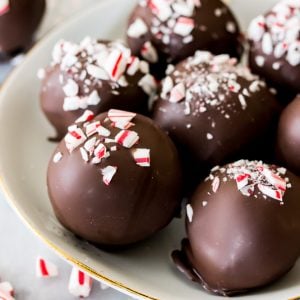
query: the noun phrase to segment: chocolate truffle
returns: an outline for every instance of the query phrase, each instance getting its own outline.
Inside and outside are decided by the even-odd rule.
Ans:
[[[263,162],[242,160],[221,168],[215,168],[207,179],[199,186],[187,208],[187,239],[183,241],[182,251],[173,251],[173,257],[180,270],[186,274],[189,278],[201,284],[207,291],[224,296],[230,296],[246,292],[266,285],[278,279],[289,271],[294,265],[300,253],[300,225],[299,178],[282,168],[261,163]]]
[[[0,60],[6,59],[13,55],[22,51],[29,47],[32,42],[33,35],[39,24],[43,16],[45,8],[45,0],[2,0],[0,3]]]
[[[283,112],[281,116],[279,126],[277,140],[277,146],[278,156],[281,162],[297,175],[300,176],[300,120],[300,95],[294,101],[289,104]]]
[[[154,65],[154,69],[162,75],[166,67],[167,63],[177,63],[189,56],[193,55],[196,50],[207,50],[213,53],[218,54],[228,53],[232,56],[240,57],[242,50],[239,26],[235,18],[229,8],[221,0],[173,0],[169,1],[153,0],[141,0],[135,9],[130,18],[127,34],[129,45],[135,55],[139,55],[147,60]]]
[[[56,216],[63,225],[79,236],[93,243],[108,247],[115,247],[128,245],[145,239],[166,226],[176,214],[180,205],[181,174],[180,165],[176,149],[170,139],[149,118],[124,111],[112,110],[102,114],[93,119],[92,111],[86,111],[69,129],[68,133],[58,146],[49,164],[48,173],[48,191]]]
[[[249,26],[248,35],[250,42],[250,50],[249,61],[252,71],[262,76],[279,90],[284,97],[283,100],[286,102],[290,101],[300,90],[299,84],[300,76],[300,38],[299,34],[300,28],[300,2],[291,0],[285,0],[279,2],[275,7],[264,15],[260,15],[253,20]]]
[[[153,76],[149,75],[149,66],[147,62],[143,61],[138,58],[131,55],[131,51],[120,42],[104,42],[95,40],[88,37],[79,44],[63,41],[58,42],[54,48],[52,55],[53,59],[51,65],[44,70],[42,68],[37,75],[42,78],[41,101],[42,109],[50,122],[55,128],[57,132],[57,139],[61,139],[67,133],[67,127],[73,123],[83,112],[87,108],[97,114],[104,112],[112,108],[127,110],[143,114],[147,114],[149,97],[156,90],[156,83]]]
[[[275,131],[270,133],[274,123],[278,122],[279,110],[277,101],[263,81],[251,74],[247,68],[236,65],[236,59],[231,58],[227,55],[214,56],[208,52],[198,51],[195,55],[178,64],[175,68],[163,81],[159,98],[154,105],[154,120],[162,129],[168,133],[180,150],[182,158],[186,165],[188,180],[196,179],[198,185],[200,172],[207,174],[211,167],[244,157],[253,157],[260,160],[266,151],[269,156],[270,142],[273,138],[275,144]],[[192,172],[197,173],[190,176]]]

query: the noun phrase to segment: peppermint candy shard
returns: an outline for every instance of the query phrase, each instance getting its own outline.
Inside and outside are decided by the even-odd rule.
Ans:
[[[101,172],[103,177],[103,181],[105,185],[109,186],[111,182],[117,171],[117,167],[113,166],[108,166],[103,169],[101,169]]]
[[[82,123],[89,122],[93,120],[95,116],[93,112],[89,110],[87,110],[74,122],[77,123]]]
[[[143,167],[150,167],[150,149],[140,148],[136,148],[138,149],[134,149],[132,152],[134,159],[137,165]]]
[[[87,138],[81,128],[79,128],[75,125],[68,127],[68,129],[69,131],[65,137],[65,142],[67,150],[68,148],[69,153],[71,153],[82,144],[86,141]]]
[[[71,273],[69,281],[68,289],[70,293],[74,296],[83,298],[87,298],[90,294],[92,287],[93,281],[91,277],[82,271],[78,269],[75,267],[73,267]]]
[[[130,148],[136,144],[138,142],[139,138],[138,133],[134,131],[126,130],[122,130],[117,134],[115,138],[115,142],[121,145],[126,148]]]
[[[132,38],[138,38],[146,34],[148,31],[147,25],[145,23],[141,18],[137,18],[129,27],[127,33],[128,36]]]
[[[10,9],[10,5],[9,0],[1,0],[0,3],[0,16],[1,16],[9,12]]]
[[[135,113],[119,110],[112,109],[108,111],[108,117],[112,123],[129,123],[136,117],[136,113]]]
[[[193,209],[191,205],[189,204],[187,204],[186,208],[186,212],[189,222],[192,223],[193,217]]]
[[[54,277],[58,276],[58,269],[56,265],[49,261],[41,257],[38,257],[36,263],[36,276],[40,278],[47,278]]]
[[[53,161],[54,163],[58,163],[62,158],[63,156],[61,152],[57,152],[53,157]]]

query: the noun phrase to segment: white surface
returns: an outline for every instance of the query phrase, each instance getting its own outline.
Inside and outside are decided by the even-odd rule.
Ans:
[[[27,228],[21,221],[13,210],[8,205],[1,191],[0,192],[0,234],[1,238],[0,257],[0,280],[10,281],[13,285],[16,292],[16,299],[25,300],[32,300],[75,299],[68,293],[68,281],[71,270],[71,266],[59,257]],[[43,37],[53,26],[62,22],[67,17],[86,9],[87,6],[96,4],[101,0],[49,0],[46,15],[37,35],[37,39]],[[35,263],[37,255],[41,255],[55,263],[59,268],[59,277],[51,279],[37,279],[35,275]],[[89,299],[120,300],[126,300],[130,298],[112,289],[101,290],[99,283],[95,281]],[[0,64],[0,84],[13,67],[13,63],[7,63],[5,64]]]
[[[109,278],[122,283],[127,286],[140,292],[162,300],[176,300],[221,299],[205,293],[192,284],[188,282],[177,272],[168,259],[171,250],[177,248],[183,235],[183,227],[179,222],[175,222],[165,230],[152,239],[132,249],[115,254],[110,254],[96,249],[85,242],[79,240],[59,225],[53,214],[46,191],[45,178],[47,162],[54,145],[47,142],[45,136],[51,135],[52,131],[40,111],[38,103],[39,84],[36,79],[35,74],[39,67],[47,63],[54,42],[61,37],[78,40],[89,34],[103,38],[108,37],[119,37],[121,33],[117,28],[124,28],[127,17],[133,6],[135,1],[131,0],[108,0],[105,5],[96,7],[78,18],[62,27],[47,38],[31,53],[20,67],[9,79],[4,87],[0,96],[0,173],[10,195],[10,204],[15,207],[22,218],[37,230],[46,238],[77,260]],[[256,300],[268,299],[279,300],[291,298],[299,294],[300,264],[278,283],[258,293],[235,299]],[[239,18],[244,22],[254,16],[248,14],[253,11],[253,7],[258,8],[262,2],[258,0],[253,1],[233,0],[234,9],[239,9]],[[31,246],[20,243],[21,254],[23,260],[23,248]],[[264,1],[264,7],[273,4],[275,0]]]

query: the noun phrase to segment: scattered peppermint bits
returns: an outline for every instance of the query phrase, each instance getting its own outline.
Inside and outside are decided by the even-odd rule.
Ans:
[[[142,19],[138,18],[132,23],[128,29],[127,33],[129,37],[134,38],[138,38],[146,34],[148,31],[147,25],[145,23]]]
[[[125,87],[129,85],[129,76],[133,76],[138,72],[145,76],[141,80],[139,85],[144,89],[147,94],[152,94],[156,89],[156,83],[153,77],[149,73],[148,63],[139,59],[131,54],[131,50],[120,42],[112,42],[104,43],[87,37],[79,44],[73,43],[66,41],[60,41],[55,45],[52,55],[53,60],[51,66],[59,66],[62,73],[60,77],[60,83],[65,96],[63,106],[63,111],[76,111],[80,109],[86,109],[90,106],[97,106],[101,101],[100,92],[104,82],[110,86],[111,94],[118,95],[120,88]],[[150,62],[158,59],[156,51],[152,45],[146,44],[144,54]],[[45,76],[45,70],[40,70],[37,75],[42,80]],[[141,20],[140,19],[135,26],[141,26]]]
[[[102,121],[95,120],[94,115],[92,111],[86,110],[76,121],[75,125],[71,125],[68,129],[68,134],[65,136],[64,141],[67,149],[70,154],[77,149],[80,153],[82,159],[85,163],[89,163],[96,166],[105,161],[109,164],[109,157],[111,156],[111,152],[116,152],[124,148],[129,150],[135,164],[140,167],[150,167],[151,160],[150,157],[150,153],[151,149],[138,147],[137,145],[140,139],[139,135],[134,129],[135,125],[134,120],[136,113],[113,109],[112,109],[107,113],[107,117]],[[109,186],[117,172],[119,166],[113,166],[109,165],[104,168],[99,165],[99,170],[102,175],[102,180],[105,185]],[[53,161],[56,164],[60,162],[63,156],[62,152],[58,151],[54,154]]]
[[[8,13],[10,9],[10,5],[9,0],[1,0],[0,3],[0,16],[1,16],[7,13],[7,11]]]
[[[58,276],[58,270],[56,265],[55,265],[51,262],[43,258],[39,257],[38,256],[36,263],[36,276],[40,278],[47,278],[54,277]]]
[[[249,69],[242,66],[238,65],[236,59],[231,58],[227,55],[221,55],[213,56],[210,52],[202,51],[197,51],[194,56],[189,58],[182,62],[178,68],[172,68],[162,83],[162,88],[160,98],[168,101],[172,103],[182,103],[183,114],[195,116],[206,113],[209,109],[213,109],[219,112],[226,119],[230,119],[230,115],[247,109],[249,99],[261,90],[262,87],[265,87],[265,83],[256,76],[250,73]],[[209,131],[206,136],[207,140],[213,140],[215,136]],[[228,101],[229,98],[236,101]],[[216,125],[214,122],[213,129]]]
[[[292,187],[288,177],[283,177],[286,173],[286,169],[267,165],[260,161],[253,161],[241,160],[231,164],[230,164],[222,168],[217,167],[213,169],[210,175],[207,179],[212,181],[212,190],[215,194],[222,183],[221,182],[226,182],[229,180],[235,180],[237,188],[243,195],[248,197],[252,196],[256,198],[260,195],[265,199],[269,198],[277,200],[283,205],[284,203],[284,195],[287,189]],[[222,176],[222,181],[220,179]]]
[[[296,66],[300,64],[300,40],[299,36],[300,26],[300,4],[298,1],[290,0],[283,0],[274,6],[272,10],[264,16],[262,15],[255,18],[251,23],[248,30],[248,35],[249,39],[255,42],[261,42],[262,52],[266,55],[273,55],[277,58],[285,57],[286,61],[292,66]],[[264,65],[262,58],[256,59],[256,64],[261,67]],[[278,65],[273,66],[274,70],[278,70]]]
[[[186,207],[186,212],[189,222],[192,223],[193,217],[193,209],[191,205],[189,203]]]
[[[68,288],[71,295],[82,298],[87,298],[90,294],[92,287],[93,282],[92,278],[82,271],[78,269],[75,267],[73,267],[71,273]]]

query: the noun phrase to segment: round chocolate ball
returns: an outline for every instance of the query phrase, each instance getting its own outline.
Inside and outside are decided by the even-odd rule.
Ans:
[[[201,183],[187,207],[187,239],[183,241],[182,251],[173,252],[174,261],[183,272],[191,279],[201,284],[207,291],[224,296],[230,296],[247,292],[271,283],[287,273],[294,265],[300,254],[300,221],[299,216],[300,206],[299,197],[300,179],[285,169],[265,164],[258,161],[248,161],[242,160],[221,168],[215,168],[205,182]]]
[[[2,0],[0,3],[0,60],[9,58],[11,56],[23,51],[31,45],[34,33],[39,25],[45,10],[45,0]]]
[[[189,56],[193,55],[196,50],[207,50],[217,54],[229,53],[232,56],[240,57],[243,49],[240,39],[240,32],[238,23],[229,8],[221,0],[182,1],[174,0],[170,1],[152,0],[141,0],[131,15],[127,32],[127,37],[129,45],[135,55],[139,55],[149,61],[154,67],[155,72],[163,76],[163,73],[168,63],[177,63]]]
[[[128,245],[142,240],[152,235],[166,226],[172,219],[179,209],[181,198],[181,174],[180,165],[176,149],[170,139],[154,124],[152,120],[144,116],[117,110],[111,110],[107,113],[100,114],[94,120],[92,111],[87,111],[70,127],[68,133],[58,146],[53,155],[49,164],[47,180],[50,199],[57,217],[62,224],[77,235],[96,244],[108,247],[115,247]]]
[[[300,144],[300,95],[294,101],[289,104],[283,112],[281,116],[279,126],[277,140],[277,148],[278,156],[281,162],[286,165],[289,169],[299,176],[300,176],[300,158],[299,154]]]
[[[67,127],[75,121],[83,112],[87,108],[97,114],[107,111],[111,108],[122,109],[144,114],[148,114],[148,104],[149,96],[155,92],[156,84],[154,77],[149,74],[149,66],[147,62],[143,61],[138,58],[131,55],[131,51],[120,42],[104,42],[86,38],[79,44],[63,41],[58,42],[54,48],[52,55],[53,61],[45,70],[41,69],[38,74],[42,81],[41,96],[41,106],[43,111],[50,122],[55,128],[57,132],[57,139],[61,139],[67,132]]]
[[[186,168],[186,177],[189,181],[196,180],[199,184],[199,176],[201,172],[206,175],[213,166],[245,157],[260,159],[264,156],[269,156],[273,151],[269,150],[274,143],[276,133],[273,129],[274,122],[277,126],[279,115],[279,106],[274,96],[259,78],[251,74],[247,68],[236,65],[236,59],[232,59],[227,55],[214,56],[208,52],[198,51],[195,55],[178,64],[163,81],[159,97],[154,106],[153,118],[160,127],[169,134],[179,149]]]
[[[248,37],[250,41],[250,49],[249,62],[251,70],[263,77],[278,89],[282,96],[284,102],[289,102],[300,90],[299,86],[300,74],[300,39],[299,35],[300,27],[300,3],[292,0],[284,0],[277,4],[269,11],[265,15],[261,15],[255,18],[251,23],[248,30]]]

